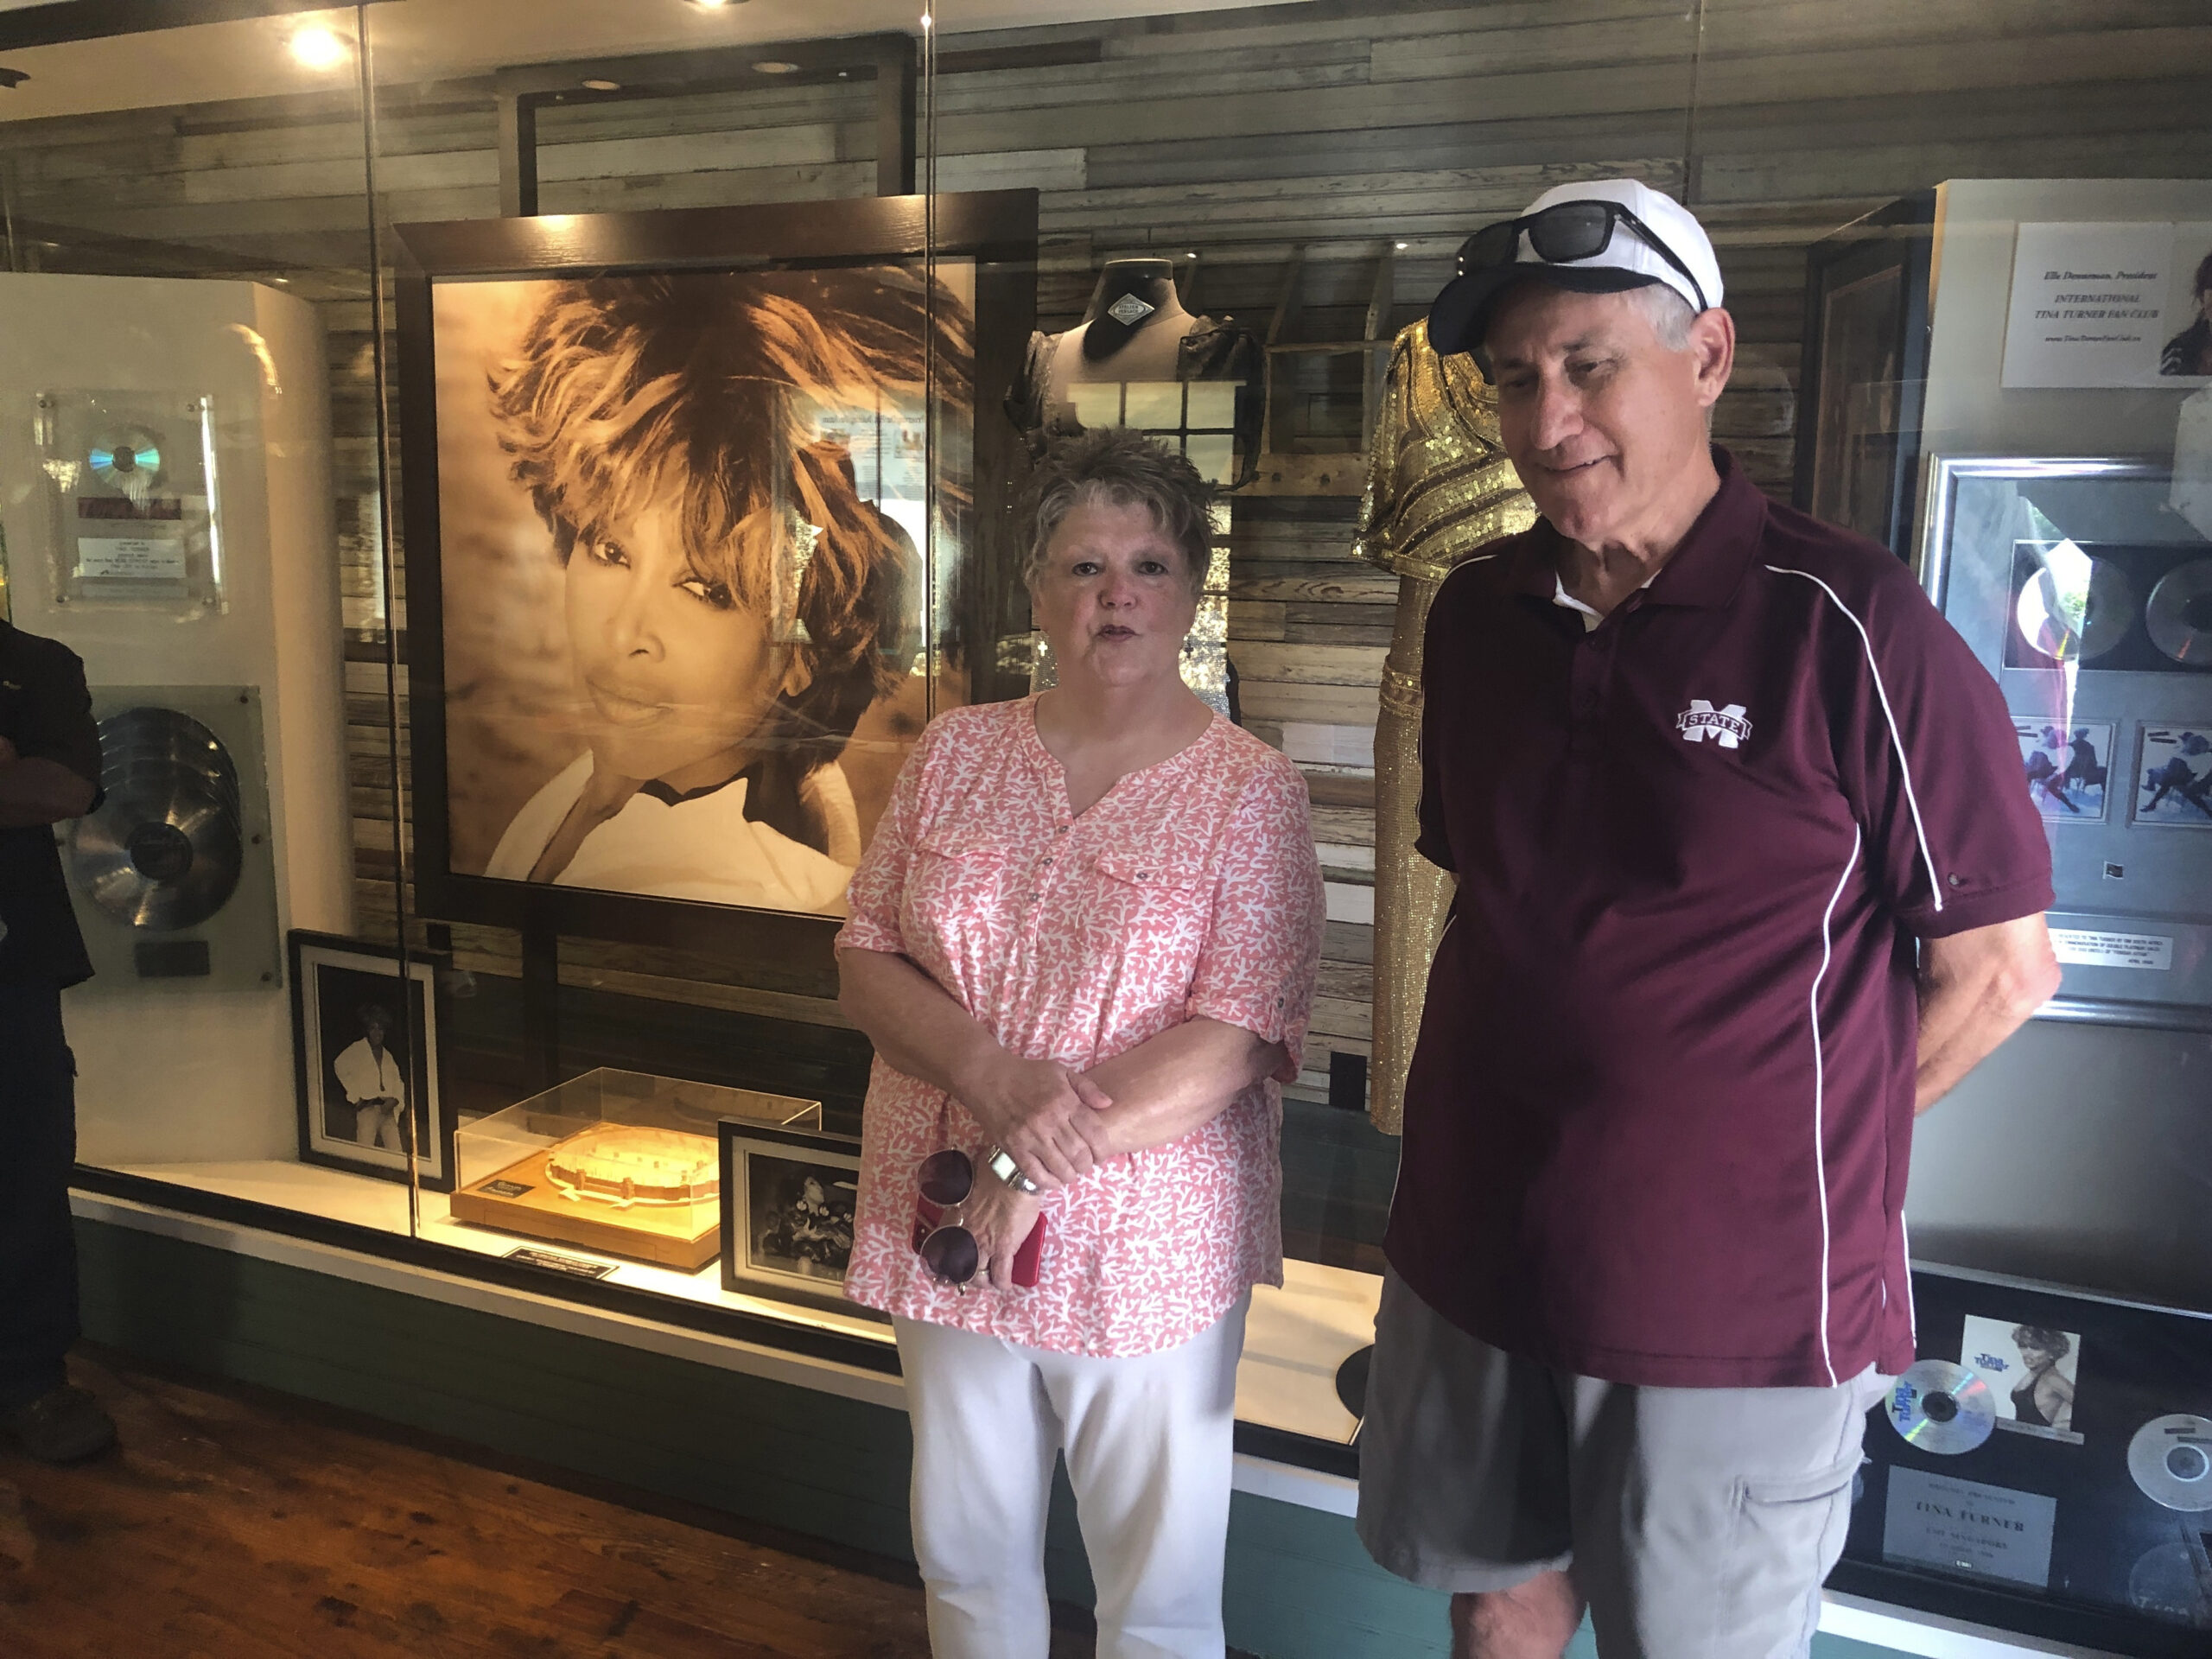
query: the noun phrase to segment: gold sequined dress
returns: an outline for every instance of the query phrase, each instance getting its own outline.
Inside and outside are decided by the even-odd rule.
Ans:
[[[1424,634],[1430,606],[1440,584],[1458,564],[1488,543],[1531,527],[1536,512],[1500,442],[1495,394],[1469,355],[1440,356],[1428,345],[1425,321],[1398,334],[1370,449],[1370,470],[1360,513],[1357,553],[1401,577],[1394,634],[1384,669],[1375,750],[1377,814],[1373,1024],[1368,1109],[1378,1129],[1400,1133],[1405,1081],[1419,1027],[1429,969],[1452,897],[1449,878],[1414,851],[1421,778],[1418,748]]]

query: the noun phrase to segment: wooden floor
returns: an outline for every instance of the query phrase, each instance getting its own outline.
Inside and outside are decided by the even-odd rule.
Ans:
[[[253,1390],[153,1375],[109,1352],[80,1361],[75,1380],[98,1390],[121,1426],[121,1448],[75,1469],[51,1469],[0,1449],[0,1654],[10,1659],[335,1659],[402,1654],[435,1659],[926,1659],[922,1597],[911,1570],[655,1501],[651,1512],[543,1471],[501,1467],[347,1414]],[[1090,1641],[1062,1632],[1053,1659],[1090,1653]]]

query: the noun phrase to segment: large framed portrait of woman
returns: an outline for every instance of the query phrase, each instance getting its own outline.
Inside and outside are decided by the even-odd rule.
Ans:
[[[995,641],[1019,630],[1017,556],[988,511],[1019,469],[1018,438],[1003,420],[976,418],[1014,378],[1033,316],[1036,194],[1015,191],[399,226],[397,232],[402,468],[417,898],[424,915],[825,964],[847,885],[922,725],[943,707],[1020,692],[996,667]]]

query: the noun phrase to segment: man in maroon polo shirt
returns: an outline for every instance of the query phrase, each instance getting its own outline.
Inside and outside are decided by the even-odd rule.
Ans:
[[[1452,1593],[1455,1655],[1557,1659],[1588,1606],[1606,1657],[1802,1655],[1817,1623],[1819,1585],[1841,1550],[1866,1407],[1914,1356],[1904,1202],[1912,1121],[2027,1018],[2058,983],[2041,914],[2051,899],[2049,855],[1999,691],[1887,550],[1769,502],[1707,434],[1735,346],[1711,244],[1689,213],[1641,184],[1618,180],[1548,191],[1522,218],[1476,233],[1429,321],[1439,352],[1475,351],[1498,389],[1503,440],[1543,519],[1446,582],[1427,624],[1420,851],[1458,880],[1407,1088],[1404,1142],[1362,1446],[1361,1537],[1392,1572]]]

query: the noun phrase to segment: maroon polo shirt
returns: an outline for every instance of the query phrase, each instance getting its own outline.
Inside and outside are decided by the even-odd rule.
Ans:
[[[1915,942],[2037,913],[2053,899],[2044,830],[2021,784],[2016,740],[1997,686],[1886,549],[1768,501],[1716,448],[1721,488],[1661,573],[1593,629],[1555,601],[1559,536],[1546,522],[1455,570],[1434,601],[1426,649],[1421,852],[1459,879],[1407,1086],[1402,1159],[1385,1249],[1393,1268],[1432,1308],[1494,1346],[1557,1367],[1626,1383],[1699,1387],[1826,1385],[1914,1359],[1904,1215],[1916,1058]]]

